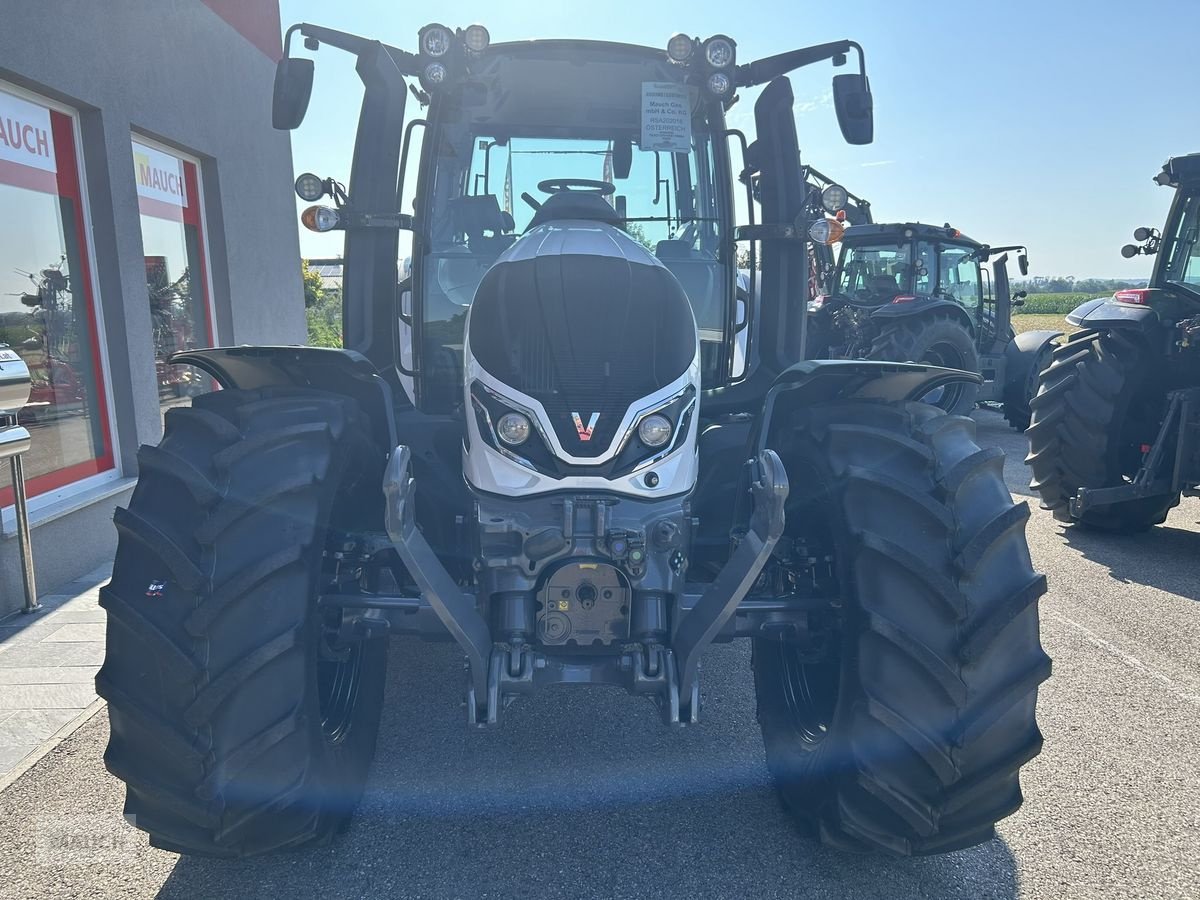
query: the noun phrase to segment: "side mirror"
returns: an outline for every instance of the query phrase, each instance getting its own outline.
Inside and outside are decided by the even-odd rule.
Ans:
[[[312,89],[314,73],[314,63],[312,59],[284,57],[277,63],[272,102],[272,125],[277,130],[291,130],[297,128],[304,119]]]
[[[866,74],[850,74],[834,75],[832,82],[835,109],[839,125],[844,138],[850,145],[861,145],[873,142],[873,100]]]
[[[627,138],[613,140],[613,147],[612,158],[613,174],[614,178],[623,180],[629,178],[632,162],[632,142]]]
[[[1150,239],[1153,231],[1147,227],[1140,227],[1135,230],[1133,235],[1135,240],[1139,242],[1144,242]]]
[[[1121,254],[1125,259],[1130,259],[1139,254],[1140,248],[1133,244],[1127,244],[1121,248]]]
[[[1027,276],[1029,269],[1029,263],[1027,255],[1024,253],[1018,254],[1018,267],[1022,276]]]

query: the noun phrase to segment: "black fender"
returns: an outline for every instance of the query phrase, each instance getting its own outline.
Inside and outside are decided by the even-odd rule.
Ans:
[[[1123,329],[1132,330],[1148,338],[1154,336],[1160,329],[1162,324],[1158,313],[1150,306],[1118,302],[1115,298],[1109,297],[1087,301],[1076,308],[1066,316],[1066,321],[1073,326],[1087,329],[1106,330]]]
[[[874,308],[870,314],[872,319],[882,325],[894,321],[935,312],[950,312],[974,336],[976,325],[962,305],[952,301],[918,297],[916,300],[900,303],[889,303]]]
[[[1039,353],[1055,339],[1063,335],[1063,331],[1038,330],[1024,332],[1017,335],[1005,348],[1005,391],[1024,387]]]
[[[169,357],[171,363],[192,365],[213,377],[223,388],[250,390],[271,386],[307,387],[348,396],[358,403],[372,423],[374,437],[385,454],[390,453],[397,443],[392,389],[365,356],[355,351],[297,346],[240,346],[180,351]]]
[[[857,399],[896,404],[917,400],[936,388],[959,381],[982,383],[982,376],[977,373],[912,363],[859,360],[811,360],[795,364],[780,374],[766,393],[762,414],[758,417],[752,437],[752,446],[758,453],[777,444],[779,431],[794,422],[796,412],[819,404],[850,399]]]

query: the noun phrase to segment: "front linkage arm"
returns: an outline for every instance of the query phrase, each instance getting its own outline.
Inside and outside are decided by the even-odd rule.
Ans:
[[[680,722],[695,722],[698,715],[698,676],[700,654],[720,632],[753,585],[783,532],[785,521],[784,508],[790,485],[782,462],[774,450],[766,449],[746,464],[752,467],[751,484],[753,510],[747,532],[742,536],[726,564],[700,597],[696,604],[682,619],[675,633],[673,647],[679,676]]]

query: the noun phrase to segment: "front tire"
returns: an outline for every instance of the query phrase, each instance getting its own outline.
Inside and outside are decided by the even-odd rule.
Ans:
[[[868,353],[869,359],[903,362],[914,362],[980,373],[979,353],[973,335],[956,316],[941,311],[896,320],[884,326]],[[958,382],[938,389],[922,400],[954,415],[967,415],[975,406],[979,391],[978,383]]]
[[[1050,510],[1057,520],[1115,533],[1137,533],[1162,522],[1181,497],[1178,493],[1144,498],[1090,510],[1077,520],[1071,516],[1070,501],[1081,488],[1117,487],[1137,473],[1142,459],[1141,447],[1156,438],[1167,390],[1158,386],[1141,346],[1119,332],[1084,331],[1072,335],[1065,344],[1054,349],[1051,364],[1040,373],[1038,394],[1031,402],[1032,417],[1027,433],[1030,449],[1026,462],[1032,473],[1031,488],[1040,495],[1043,508]]]
[[[162,444],[139,450],[140,478],[128,508],[117,510],[119,540],[112,580],[100,593],[108,615],[106,660],[96,679],[98,693],[108,701],[111,735],[104,761],[110,772],[127,783],[125,815],[159,847],[187,854],[238,857],[325,840],[349,817],[361,794],[376,742],[386,663],[385,640],[339,643],[336,616],[317,609],[316,597],[332,576],[326,542],[382,510],[382,456],[369,443],[367,426],[353,401],[319,391],[277,388],[248,391],[229,390],[196,397],[191,408],[170,409]]]
[[[1043,740],[1035,720],[1037,687],[1050,673],[1050,661],[1040,646],[1037,601],[1046,588],[1045,578],[1033,571],[1024,535],[1027,507],[1014,504],[1002,478],[1003,453],[977,447],[971,420],[946,416],[924,404],[892,405],[850,402],[812,410],[780,452],[792,476],[785,547],[800,540],[808,557],[821,557],[822,536],[835,561],[841,637],[833,654],[818,660],[792,640],[755,639],[753,661],[759,715],[769,767],[784,805],[797,821],[813,827],[825,843],[845,850],[903,855],[940,853],[980,843],[994,835],[994,823],[1020,806],[1019,767],[1038,753]]]

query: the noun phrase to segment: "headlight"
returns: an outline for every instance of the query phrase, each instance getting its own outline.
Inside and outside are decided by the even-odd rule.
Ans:
[[[707,82],[708,88],[715,96],[722,97],[728,93],[732,86],[732,82],[729,76],[723,72],[717,72],[710,75]]]
[[[430,57],[440,57],[445,55],[450,49],[452,38],[448,29],[440,25],[430,25],[421,31],[419,43],[421,52]]]
[[[848,199],[848,193],[845,188],[840,185],[835,184],[831,184],[822,191],[822,204],[825,210],[832,214],[836,213],[845,208]]]
[[[735,57],[734,45],[731,39],[723,36],[717,36],[709,39],[705,44],[704,49],[705,59],[709,66],[716,68],[724,68],[733,64]]]
[[[673,36],[669,41],[667,47],[668,58],[677,63],[682,63],[687,61],[691,57],[694,47],[694,43],[692,38],[685,34],[680,33]]]
[[[525,415],[513,412],[503,415],[499,420],[496,427],[497,434],[504,443],[514,447],[526,441],[530,435],[531,425],[529,420]]]
[[[669,441],[672,431],[672,423],[664,416],[657,414],[653,414],[643,418],[638,427],[639,437],[644,444],[650,447],[661,447]]]

